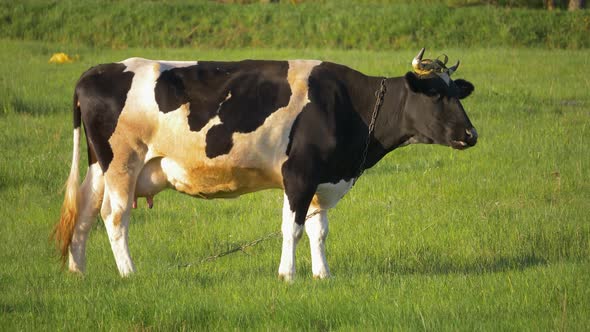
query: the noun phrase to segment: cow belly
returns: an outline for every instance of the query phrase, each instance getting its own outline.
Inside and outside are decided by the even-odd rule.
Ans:
[[[281,187],[281,181],[274,176],[269,172],[254,168],[234,167],[222,164],[189,166],[185,166],[172,159],[164,157],[161,161],[161,169],[171,187],[178,191],[197,197],[209,199],[212,198],[231,198],[239,196],[246,193],[267,189]]]

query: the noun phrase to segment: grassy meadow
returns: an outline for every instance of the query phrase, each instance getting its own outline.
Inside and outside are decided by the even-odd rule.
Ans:
[[[299,0],[296,6],[289,0],[283,0],[281,4],[265,4],[258,0],[247,0],[254,3],[246,5],[229,5],[210,0],[183,1],[179,0],[141,2],[126,0],[64,0],[58,1],[22,0],[0,2],[0,34],[2,38],[49,41],[73,45],[82,44],[103,48],[125,48],[129,47],[160,48],[180,47],[233,49],[278,47],[328,49],[400,50],[420,48],[424,46],[445,48],[452,47],[541,47],[553,49],[582,49],[590,47],[590,11],[582,10],[574,12],[519,8],[517,4],[536,0],[488,1],[484,0]],[[504,7],[486,5],[494,2],[513,3]]]
[[[2,110],[0,117],[0,262],[0,330],[185,330],[224,329],[285,330],[583,330],[590,325],[590,109],[589,52],[531,49],[431,49],[428,54],[447,53],[452,59],[461,58],[463,65],[456,75],[474,82],[477,91],[463,103],[481,136],[477,147],[461,152],[438,146],[411,146],[393,152],[374,168],[367,171],[352,191],[328,214],[331,221],[327,250],[333,279],[325,281],[312,280],[308,243],[304,236],[298,250],[298,277],[293,285],[282,284],[276,276],[280,255],[280,240],[275,237],[246,250],[201,265],[201,259],[280,229],[282,192],[264,191],[232,200],[198,200],[170,191],[156,196],[154,210],[146,209],[144,200],[133,214],[130,231],[130,248],[139,273],[128,279],[119,278],[103,224],[98,222],[89,236],[87,276],[79,277],[63,272],[48,234],[58,217],[63,187],[71,163],[71,94],[77,77],[90,65],[135,56],[182,59],[317,58],[346,64],[371,75],[403,76],[416,50],[382,52],[351,50],[242,49],[238,50],[167,49],[100,50],[46,43],[1,40],[0,95]],[[46,63],[53,52],[62,50],[79,55],[77,63],[58,65]]]

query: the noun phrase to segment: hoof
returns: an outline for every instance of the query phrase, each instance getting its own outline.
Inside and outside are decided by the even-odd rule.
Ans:
[[[290,284],[294,283],[294,277],[296,277],[292,274],[284,274],[280,273],[278,276],[279,280],[280,280],[286,283]]]
[[[85,264],[77,264],[71,259],[70,258],[68,265],[68,270],[71,274],[80,275],[84,275],[85,271]]]
[[[315,280],[320,280],[327,279],[331,278],[331,275],[328,273],[323,273],[321,274],[314,274],[313,277]]]

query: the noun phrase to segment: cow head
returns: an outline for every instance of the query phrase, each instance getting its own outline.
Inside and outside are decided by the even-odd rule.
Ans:
[[[476,145],[478,136],[463,107],[460,100],[470,95],[475,88],[471,83],[462,79],[452,80],[451,75],[457,70],[459,63],[449,68],[446,67],[447,57],[443,59],[429,60],[422,59],[425,50],[423,48],[413,61],[414,72],[408,72],[405,76],[405,82],[408,92],[405,107],[406,123],[410,133],[409,143],[432,143],[450,146],[456,149],[463,149]]]

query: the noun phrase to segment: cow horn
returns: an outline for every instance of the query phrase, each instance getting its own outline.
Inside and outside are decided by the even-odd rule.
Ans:
[[[448,73],[450,77],[458,68],[460,63],[459,59],[456,64],[449,68],[448,69]]]
[[[456,71],[459,65],[459,61],[453,66],[447,69],[446,65],[448,62],[448,57],[445,53],[433,60],[429,59],[422,59],[425,52],[425,48],[422,48],[413,60],[412,65],[415,73],[421,76],[427,76],[433,73],[447,73],[449,76]]]
[[[422,59],[425,52],[425,48],[422,48],[419,53],[415,56],[412,62],[412,66],[415,72],[420,75],[425,75],[429,73],[431,71],[427,68],[424,68]]]
[[[422,60],[423,56],[425,52],[425,48],[422,48],[418,54],[417,54],[413,60],[412,64],[415,65],[419,64]]]

